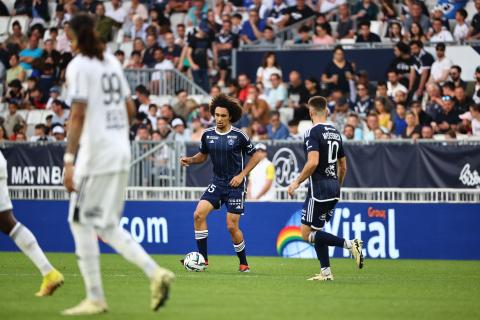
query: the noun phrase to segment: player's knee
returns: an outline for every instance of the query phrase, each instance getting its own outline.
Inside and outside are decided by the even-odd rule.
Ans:
[[[235,234],[239,229],[238,225],[236,224],[231,222],[227,222],[227,230],[228,230],[230,234]]]
[[[17,222],[13,216],[11,210],[6,210],[8,211],[1,212],[0,215],[0,231],[8,236],[15,226]]]
[[[203,222],[205,220],[205,216],[201,211],[197,210],[195,210],[194,215],[194,222],[197,223]]]

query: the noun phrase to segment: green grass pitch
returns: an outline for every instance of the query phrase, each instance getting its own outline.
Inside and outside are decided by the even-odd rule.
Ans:
[[[318,263],[314,260],[250,257],[251,274],[239,274],[236,256],[212,256],[209,260],[211,264],[208,271],[203,273],[192,273],[185,271],[178,261],[180,256],[154,256],[159,263],[173,270],[177,276],[167,306],[156,313],[149,310],[149,298],[148,281],[139,270],[116,255],[110,254],[101,256],[104,285],[110,310],[107,314],[88,318],[93,319],[224,319],[228,320],[279,319],[480,319],[480,261],[367,260],[364,270],[356,270],[352,259],[332,259],[332,267],[335,278],[334,282],[312,282],[305,279],[318,271]],[[73,254],[47,254],[52,262],[66,277],[65,285],[51,297],[41,299],[33,297],[42,279],[30,262],[20,253],[4,253],[0,254],[0,319],[65,319],[58,314],[62,309],[73,306],[84,297],[83,283]]]

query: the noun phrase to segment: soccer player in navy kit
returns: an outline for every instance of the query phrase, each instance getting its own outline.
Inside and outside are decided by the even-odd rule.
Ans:
[[[302,238],[314,245],[321,267],[321,272],[308,280],[334,280],[330,267],[328,246],[335,246],[344,248],[349,250],[355,259],[358,269],[363,267],[362,241],[358,239],[350,240],[337,237],[322,230],[326,222],[330,221],[334,208],[340,197],[340,189],[346,173],[346,159],[344,155],[341,134],[331,125],[326,123],[328,114],[327,101],[324,97],[314,96],[308,102],[309,113],[314,126],[305,133],[304,142],[304,149],[307,161],[302,171],[296,180],[292,182],[288,189],[288,193],[293,196],[297,188],[308,178],[310,183],[307,197],[302,208],[301,228]]]
[[[204,257],[208,266],[207,242],[208,232],[206,218],[211,211],[219,208],[224,204],[227,209],[227,227],[232,239],[234,248],[240,261],[239,272],[250,272],[247,261],[243,234],[239,227],[239,220],[244,211],[244,197],[246,190],[246,178],[251,170],[257,165],[261,158],[247,135],[239,129],[231,126],[241,118],[242,110],[239,101],[222,94],[212,98],[210,105],[210,112],[214,115],[216,126],[205,130],[202,136],[199,153],[191,157],[183,157],[179,160],[183,166],[202,163],[210,156],[213,166],[214,177],[202,196],[194,213],[195,238],[197,242],[198,250]],[[252,156],[245,166],[245,155]]]

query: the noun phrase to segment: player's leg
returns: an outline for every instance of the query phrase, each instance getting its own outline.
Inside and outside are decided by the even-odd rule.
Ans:
[[[95,199],[93,195],[90,196],[91,200],[100,208],[103,213],[104,218],[99,221],[95,227],[97,234],[108,244],[127,260],[141,269],[150,280],[151,284],[152,297],[151,306],[154,311],[160,308],[168,298],[168,293],[170,285],[174,277],[173,273],[159,266],[146,252],[140,244],[136,242],[128,232],[119,226],[119,220],[122,215],[124,207],[124,192],[128,183],[128,173],[118,173],[116,174],[97,177],[96,186],[96,190],[109,190],[101,193],[101,198]]]
[[[194,223],[195,239],[197,243],[198,252],[204,257],[207,265],[208,265],[208,247],[207,243],[208,237],[208,228],[206,219],[211,211],[215,209],[219,209],[221,201],[222,188],[217,186],[213,183],[208,186],[206,190],[202,196],[194,212]]]
[[[35,237],[28,228],[16,220],[12,212],[12,204],[8,194],[7,184],[5,179],[0,180],[0,231],[9,236],[26,256],[31,260],[43,276],[42,283],[40,289],[36,294],[36,296],[41,297],[51,295],[56,289],[62,285],[64,280],[63,275],[54,268],[49,261],[40,247]]]
[[[239,272],[249,272],[249,268],[246,256],[246,250],[244,238],[243,234],[239,226],[239,223],[241,215],[236,213],[232,213],[228,212],[226,219],[227,228],[230,234],[233,243],[234,249],[239,259],[239,265],[240,263]]]

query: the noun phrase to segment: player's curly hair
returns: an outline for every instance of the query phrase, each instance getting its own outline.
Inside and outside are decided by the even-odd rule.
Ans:
[[[81,54],[91,58],[96,58],[103,61],[103,54],[105,47],[95,30],[95,22],[93,18],[86,13],[79,13],[74,16],[70,21],[70,28],[75,35],[77,42],[77,46]]]
[[[213,97],[210,103],[210,112],[213,116],[215,113],[215,109],[218,107],[225,108],[229,111],[230,119],[231,123],[234,123],[240,120],[243,111],[239,100],[233,98],[221,93],[217,96]]]

